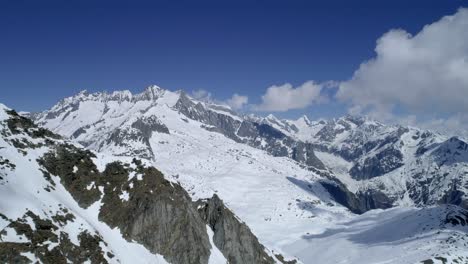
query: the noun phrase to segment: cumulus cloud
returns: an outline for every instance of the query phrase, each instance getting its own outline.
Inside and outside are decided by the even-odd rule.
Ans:
[[[193,90],[191,94],[191,97],[195,98],[194,99],[206,101],[210,101],[212,100],[212,96],[211,93],[203,89],[199,89],[197,90]]]
[[[213,98],[212,94],[206,90],[202,89],[197,89],[199,90],[193,90],[190,95],[194,99],[209,103],[224,105],[226,105],[230,107],[235,110],[240,110],[246,106],[248,102],[248,96],[240,95],[236,93],[233,94],[232,97],[224,101]]]
[[[336,98],[351,104],[350,112],[355,114],[370,113],[386,118],[393,117],[392,111],[398,108],[418,115],[436,111],[438,114],[453,115],[468,111],[468,9],[460,9],[455,15],[447,16],[436,22],[426,26],[414,36],[403,30],[391,30],[378,39],[375,51],[376,57],[361,64],[350,80],[341,83]]]
[[[231,97],[231,98],[226,101],[226,104],[230,106],[231,108],[235,110],[239,110],[243,108],[248,102],[248,97],[246,96],[240,95],[236,93]]]
[[[322,89],[330,84],[329,83],[319,84],[313,81],[308,81],[298,87],[294,87],[288,83],[278,86],[275,85],[267,88],[266,93],[261,97],[262,101],[261,104],[254,106],[253,109],[259,111],[274,111],[281,112],[296,109],[300,109],[305,108],[315,103],[323,102],[326,99],[321,94]]]

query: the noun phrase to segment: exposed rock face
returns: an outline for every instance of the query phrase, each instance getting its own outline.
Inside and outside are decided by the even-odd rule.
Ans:
[[[357,214],[361,214],[373,209],[384,209],[391,208],[395,202],[395,198],[390,198],[383,192],[377,189],[370,189],[362,191],[361,190],[355,193],[349,191],[345,184],[340,181],[332,176],[328,175],[329,180],[319,182],[328,192],[335,201],[348,208],[352,212]]]
[[[324,165],[315,155],[313,149],[313,145],[296,140],[286,135],[277,129],[266,123],[256,122],[246,118],[242,119],[236,119],[227,114],[222,114],[212,110],[200,103],[195,103],[182,92],[179,99],[174,107],[181,113],[191,119],[199,121],[207,125],[203,128],[213,131],[221,133],[227,137],[236,141],[244,143],[256,148],[262,149],[274,156],[285,157],[289,157],[305,165],[319,169],[323,169]]]
[[[356,117],[348,116],[342,119],[334,120],[328,122],[318,131],[314,137],[316,140],[313,144],[316,149],[332,153],[341,157],[348,161],[353,162],[354,166],[349,171],[350,176],[357,180],[365,180],[380,176],[393,171],[398,168],[404,165],[404,158],[399,143],[401,136],[409,131],[407,128],[399,127],[393,131],[386,133],[379,132],[384,126],[381,124],[366,123],[364,119]],[[345,135],[340,144],[334,142],[338,136],[342,137]],[[377,137],[370,136],[377,133],[382,133],[382,135]]]
[[[356,195],[360,202],[360,207],[365,211],[371,210],[374,209],[385,209],[393,207],[394,199],[389,198],[386,194],[379,190],[371,189],[372,190],[363,191],[359,191]]]
[[[375,155],[365,158],[362,163],[359,162],[354,165],[349,172],[352,177],[357,180],[363,180],[372,178],[380,176],[392,171],[404,165],[403,161],[403,157],[402,153],[398,150],[390,147],[385,149],[381,151]]]
[[[348,208],[351,212],[359,214],[363,213],[368,210],[363,204],[356,196],[356,195],[348,190],[345,185],[339,182],[334,183],[332,182],[322,182],[321,184],[330,194],[336,202]]]
[[[48,137],[56,139],[62,138],[59,135],[55,134],[48,130],[37,126],[33,121],[28,118],[18,115],[16,111],[10,110],[6,112],[11,116],[7,121],[7,125],[11,133],[16,134],[20,134],[24,132],[28,135],[33,138],[39,138]]]
[[[446,224],[449,223],[455,226],[459,225],[464,226],[468,226],[468,211],[455,206],[448,206],[448,210],[445,221]]]
[[[152,116],[148,117],[145,117],[137,119],[131,126],[136,129],[140,131],[142,135],[145,139],[149,139],[152,133],[156,131],[157,132],[162,133],[169,134],[169,131],[167,127],[159,121],[156,117]]]
[[[136,173],[143,176],[140,181],[135,177],[127,182],[129,170],[119,163],[113,163],[108,165],[104,173],[104,178],[108,181],[104,186],[103,204],[99,217],[112,227],[119,227],[125,238],[139,242],[154,252],[161,254],[171,263],[208,263],[211,248],[206,231],[206,226],[197,213],[190,198],[186,192],[180,185],[172,183],[164,179],[162,174],[157,169],[138,166]],[[128,192],[128,201],[121,199],[122,192]]]
[[[442,166],[446,165],[446,166],[459,163],[468,163],[468,144],[456,137],[452,137],[440,145],[432,154],[432,155],[436,160],[438,166]]]
[[[422,206],[426,205],[445,204],[451,204],[460,206],[468,210],[468,204],[467,191],[468,185],[466,176],[468,175],[468,152],[466,143],[457,138],[451,138],[441,143],[433,144],[424,148],[426,153],[426,157],[429,157],[430,162],[425,161],[420,156],[416,161],[417,167],[410,169],[411,177],[406,183],[406,187],[410,198],[418,205]]]
[[[50,174],[59,176],[62,183],[81,207],[86,208],[100,199],[101,193],[98,188],[98,183],[101,179],[101,175],[92,159],[96,156],[88,150],[83,150],[68,144],[60,144],[55,147],[55,152],[46,153],[38,162],[47,170],[42,172],[50,179]],[[54,183],[50,180],[51,186],[49,187],[53,189]]]
[[[217,112],[206,109],[201,103],[197,103],[193,102],[190,98],[188,98],[185,92],[181,92],[180,97],[174,107],[180,112],[189,118],[195,120],[202,122],[207,125],[211,126],[210,129],[217,132],[221,133],[230,138],[238,142],[240,141],[235,132],[239,127],[241,122],[235,119],[228,115],[221,114]]]
[[[153,252],[163,255],[170,263],[208,263],[211,248],[206,231],[206,226],[197,213],[189,196],[181,186],[167,181],[159,171],[153,168],[144,168],[139,161],[135,160],[132,166],[116,162],[108,164],[102,173],[98,171],[91,159],[92,153],[88,151],[83,151],[72,146],[58,146],[55,152],[47,153],[40,162],[49,172],[60,177],[63,184],[81,206],[86,207],[102,198],[99,218],[113,228],[118,227],[126,239],[136,241],[142,244]],[[129,177],[130,173],[134,174],[134,177]]]
[[[124,154],[128,155],[143,158],[150,159],[154,158],[154,154],[149,141],[153,133],[162,133],[169,134],[168,128],[163,124],[155,117],[151,116],[152,117],[147,117],[139,118],[130,125],[132,126],[128,127],[118,128],[114,130],[106,140],[105,144],[118,146],[130,150]],[[134,142],[140,142],[143,144],[134,144]],[[104,141],[100,143],[104,145]]]
[[[261,245],[256,237],[252,233],[245,223],[242,223],[229,209],[225,207],[223,203],[216,194],[211,199],[200,201],[198,201],[198,211],[203,219],[212,229],[214,233],[213,239],[215,244],[221,251],[228,261],[233,264],[260,264],[275,263],[274,259],[266,253],[266,249]]]

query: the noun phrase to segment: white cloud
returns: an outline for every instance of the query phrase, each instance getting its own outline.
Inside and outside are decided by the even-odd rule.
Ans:
[[[246,96],[238,95],[236,92],[231,98],[226,101],[226,104],[230,106],[231,108],[235,110],[239,110],[243,108],[248,102],[248,97]]]
[[[262,97],[262,103],[253,107],[256,111],[276,111],[280,112],[295,109],[303,109],[315,103],[323,102],[326,99],[321,95],[321,91],[324,87],[329,85],[328,83],[322,84],[315,83],[314,81],[309,81],[297,87],[294,87],[288,83],[278,86],[275,85],[268,88]]]
[[[194,99],[206,101],[211,101],[211,97],[212,97],[211,93],[203,89],[199,89],[197,90],[193,90],[191,94],[191,97],[195,98]]]
[[[220,100],[213,98],[211,93],[203,89],[199,89],[197,90],[193,90],[190,95],[194,99],[209,103],[224,105],[226,105],[230,107],[235,110],[241,110],[248,102],[248,96],[245,96],[234,93],[231,98],[230,98],[225,101]]]
[[[444,17],[440,20],[423,28],[420,32],[413,36],[404,30],[392,30],[385,34],[377,41],[376,52],[376,57],[361,64],[350,80],[341,83],[336,97],[343,101],[351,103],[350,113],[368,113],[385,118],[393,117],[392,110],[401,109],[419,115],[426,115],[434,112],[447,115],[456,115],[468,111],[468,9],[460,9],[455,15]]]

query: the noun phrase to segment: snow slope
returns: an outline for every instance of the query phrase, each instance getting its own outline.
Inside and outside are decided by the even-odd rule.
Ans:
[[[313,232],[304,236],[302,240],[289,244],[286,248],[301,258],[313,260],[317,263],[402,263],[419,263],[430,260],[435,261],[430,263],[442,263],[443,258],[449,263],[468,263],[468,253],[467,248],[468,244],[467,227],[460,225],[445,225],[447,215],[460,210],[454,206],[443,206],[419,209],[415,208],[396,208],[385,210],[381,209],[370,211],[351,220],[336,223],[334,227],[318,234]]]

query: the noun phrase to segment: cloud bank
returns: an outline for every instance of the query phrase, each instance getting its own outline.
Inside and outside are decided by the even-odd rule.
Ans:
[[[275,85],[268,88],[265,94],[261,97],[262,101],[261,104],[254,106],[253,109],[259,111],[274,111],[282,112],[294,109],[303,109],[315,103],[321,102],[325,100],[325,97],[321,96],[321,91],[325,84],[319,84],[313,81],[308,81],[299,86],[295,87],[288,83],[278,86]]]
[[[226,100],[226,104],[230,106],[231,108],[235,110],[239,110],[243,108],[248,102],[248,97],[246,96],[240,95],[236,93],[235,93],[230,99]]]
[[[356,114],[370,112],[386,117],[396,107],[401,107],[412,113],[421,114],[436,112],[440,114],[457,114],[468,110],[468,9],[461,9],[454,15],[444,17],[440,20],[423,28],[420,32],[413,36],[409,33],[401,29],[389,31],[379,39],[375,49],[376,57],[361,64],[350,80],[342,82],[336,95],[339,100],[352,103],[351,112]]]

